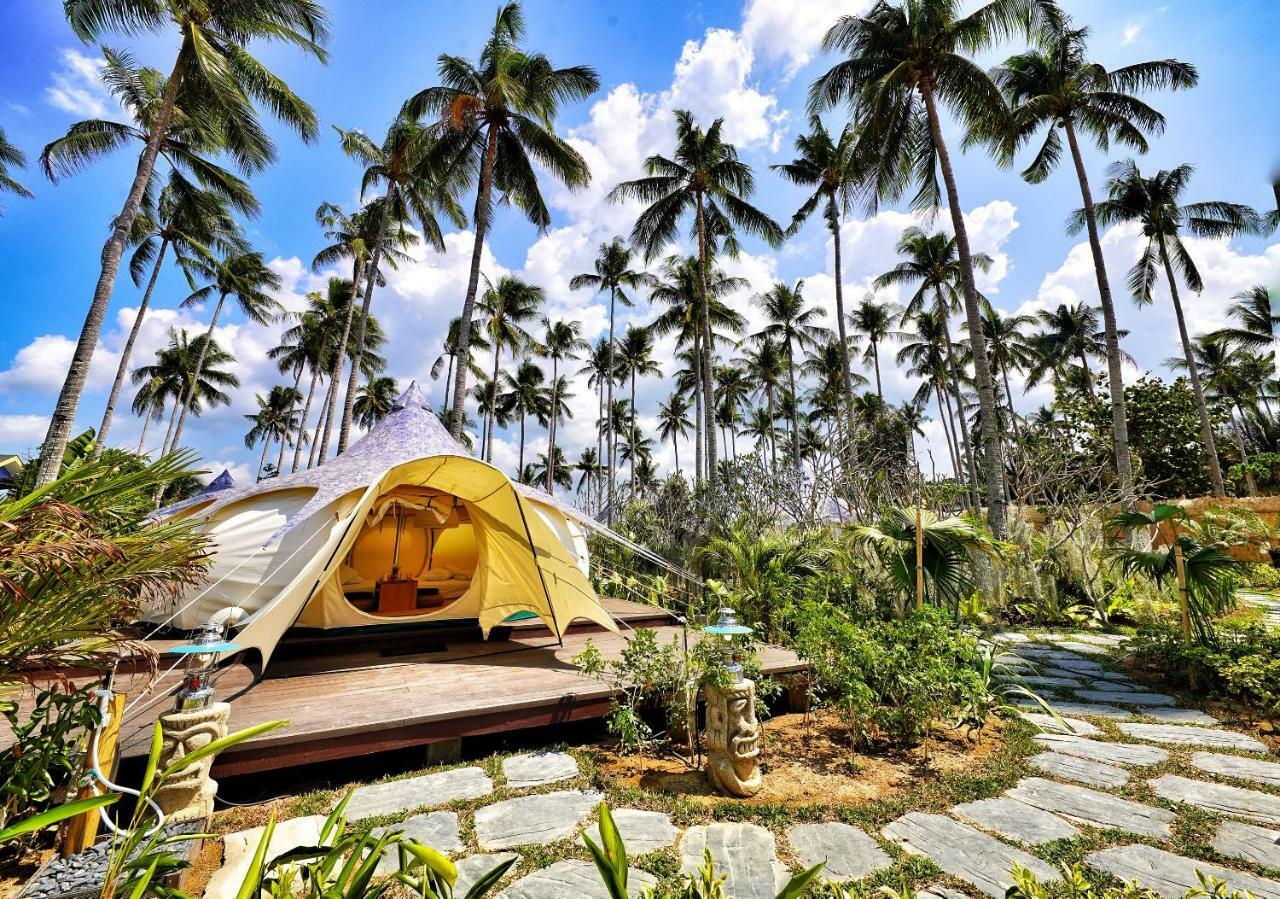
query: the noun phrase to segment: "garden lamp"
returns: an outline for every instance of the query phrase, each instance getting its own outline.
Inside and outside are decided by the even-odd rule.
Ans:
[[[188,711],[207,708],[213,696],[212,680],[221,654],[235,651],[241,648],[238,644],[225,641],[221,624],[211,622],[205,625],[193,642],[168,649],[167,654],[185,656],[184,673],[181,686],[176,695],[175,711]]]
[[[734,641],[736,637],[748,635],[754,631],[752,627],[737,623],[736,614],[732,608],[727,606],[718,609],[716,624],[707,626],[702,629],[704,633],[720,636],[723,640],[724,668],[737,679],[741,678],[742,668],[736,659],[734,649]]]

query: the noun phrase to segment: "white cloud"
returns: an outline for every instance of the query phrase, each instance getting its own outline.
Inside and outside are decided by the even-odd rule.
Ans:
[[[40,335],[20,349],[7,369],[0,371],[0,393],[46,393],[60,390],[75,351],[75,341],[63,335]],[[96,352],[90,367],[88,384],[100,384],[103,378],[112,378],[119,358],[110,352]]]
[[[73,48],[65,48],[60,53],[61,67],[51,73],[53,84],[45,89],[46,101],[59,109],[76,115],[90,117],[103,117],[118,107],[101,81],[101,70],[105,63],[101,57],[89,56]]]
[[[776,153],[789,113],[779,109],[776,96],[761,91],[749,82],[754,62],[754,52],[750,44],[738,33],[727,29],[708,29],[702,41],[687,41],[677,62],[671,89],[662,96],[660,106],[665,109],[687,108],[706,124],[717,117],[723,117],[726,139],[743,147],[763,143]]]
[[[7,109],[19,115],[26,116],[30,115],[31,111],[29,107],[21,103],[10,101],[6,101],[5,105]]]
[[[1146,19],[1138,19],[1127,22],[1123,29],[1121,43],[1126,45],[1134,42],[1138,37],[1146,25]]]
[[[0,447],[5,454],[32,455],[44,437],[48,428],[49,420],[47,416],[34,414],[0,414]]]
[[[842,16],[865,12],[871,5],[870,0],[747,0],[741,35],[748,45],[767,60],[785,64],[785,77],[789,78],[811,61],[828,29]]]

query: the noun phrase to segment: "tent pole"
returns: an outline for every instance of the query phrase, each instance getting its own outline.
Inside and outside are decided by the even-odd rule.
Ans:
[[[550,597],[543,572],[538,560],[536,548],[533,541],[525,513],[523,499],[512,487],[531,552],[532,557],[543,589],[547,604],[557,636],[559,646],[563,647],[563,636],[555,614],[554,605]]]

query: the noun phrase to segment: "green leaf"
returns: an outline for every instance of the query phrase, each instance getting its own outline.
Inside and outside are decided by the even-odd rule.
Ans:
[[[287,724],[287,720],[278,720],[255,725],[212,742],[179,759],[158,775],[161,783],[173,774],[194,763],[230,747]]]
[[[464,899],[482,899],[520,858],[518,856],[500,863],[481,877],[468,891]]]
[[[273,813],[266,825],[247,870],[245,877],[235,899],[256,899],[259,893],[264,870],[264,862],[276,825],[276,820]]]
[[[798,899],[810,883],[818,874],[824,866],[824,863],[819,863],[814,866],[793,876],[777,895],[775,899]]]
[[[25,834],[37,831],[62,821],[116,802],[120,794],[107,794],[60,805],[32,817],[19,821],[0,831],[0,845]]]
[[[402,844],[409,853],[413,856],[418,865],[425,867],[448,882],[451,887],[457,880],[457,871],[454,865],[443,854],[432,848],[412,840],[407,840]]]

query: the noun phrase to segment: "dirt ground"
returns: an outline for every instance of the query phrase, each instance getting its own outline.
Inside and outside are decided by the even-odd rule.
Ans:
[[[855,752],[846,731],[834,713],[808,715],[797,713],[777,716],[762,722],[761,764],[765,774],[763,791],[747,802],[805,805],[820,801],[826,803],[856,803],[888,797],[904,783],[951,771],[986,755],[999,747],[999,722],[995,720],[971,741],[960,734],[948,734],[911,749],[877,745]],[[690,770],[681,759],[669,757],[623,756],[602,748],[596,760],[601,774],[622,784],[662,794],[704,799],[709,803],[723,799],[709,788],[704,772]]]

